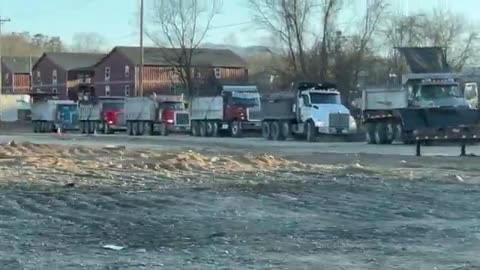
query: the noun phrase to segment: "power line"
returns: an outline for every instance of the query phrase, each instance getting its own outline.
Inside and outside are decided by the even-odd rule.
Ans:
[[[214,26],[210,28],[212,29],[219,29],[232,27],[244,25],[253,23],[253,21],[249,21],[245,22],[237,23],[222,25],[218,26]]]

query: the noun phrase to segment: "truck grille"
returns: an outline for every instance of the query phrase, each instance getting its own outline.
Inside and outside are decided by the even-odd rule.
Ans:
[[[125,117],[125,113],[123,112],[117,112],[116,115],[116,125],[118,125],[122,126],[126,124]]]
[[[348,128],[349,126],[349,114],[341,113],[333,113],[329,115],[329,127],[334,128]]]
[[[189,114],[184,112],[180,112],[175,114],[175,125],[189,125],[190,123]]]

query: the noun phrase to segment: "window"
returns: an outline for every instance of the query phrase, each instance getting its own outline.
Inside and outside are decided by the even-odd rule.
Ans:
[[[110,86],[108,85],[106,85],[105,88],[105,96],[110,96],[111,92],[110,90]]]
[[[52,88],[52,93],[57,94],[58,92],[57,88]]]
[[[57,71],[55,68],[52,72],[52,84],[55,84],[53,85],[57,84],[57,79],[58,79],[57,75]]]
[[[5,76],[4,80],[6,84],[8,82],[10,77],[10,73],[6,73]]]
[[[125,78],[129,78],[130,74],[130,68],[127,64],[125,67]]]
[[[220,68],[216,68],[214,69],[215,77],[216,79],[220,79],[221,77],[221,72]]]
[[[110,67],[105,67],[105,81],[109,81],[110,79]]]
[[[128,96],[126,97],[130,96],[130,85],[125,85],[125,96]]]
[[[39,71],[36,72],[36,77],[39,78],[41,77],[41,72]]]
[[[170,86],[170,93],[172,94],[176,94],[176,86],[173,82]]]

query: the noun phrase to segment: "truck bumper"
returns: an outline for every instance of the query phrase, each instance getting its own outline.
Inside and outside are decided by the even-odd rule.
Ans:
[[[168,125],[167,128],[169,132],[172,132],[185,133],[190,131],[190,126],[180,126],[172,125]]]
[[[319,126],[318,131],[320,134],[337,135],[348,135],[355,134],[357,133],[357,129],[342,128],[324,127],[320,127]]]
[[[261,121],[251,121],[249,122],[242,122],[242,130],[261,130]]]

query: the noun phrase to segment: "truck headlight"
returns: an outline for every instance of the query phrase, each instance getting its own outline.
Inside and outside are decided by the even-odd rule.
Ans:
[[[352,130],[356,130],[357,128],[357,124],[355,119],[351,116],[350,115],[349,122],[349,129]]]

